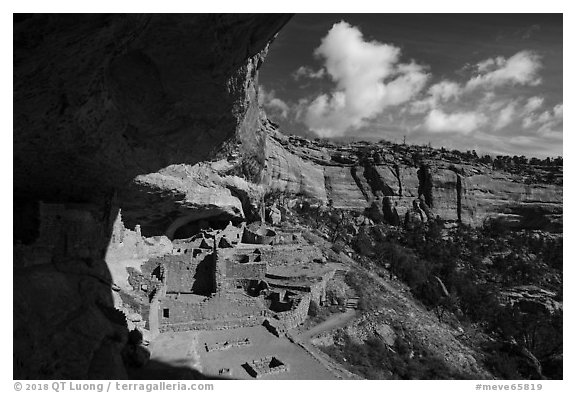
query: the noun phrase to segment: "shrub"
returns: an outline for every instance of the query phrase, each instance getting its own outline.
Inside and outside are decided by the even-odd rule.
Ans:
[[[344,305],[346,301],[346,291],[347,287],[345,283],[341,281],[331,280],[326,284],[326,297],[330,305],[335,302],[340,305]]]

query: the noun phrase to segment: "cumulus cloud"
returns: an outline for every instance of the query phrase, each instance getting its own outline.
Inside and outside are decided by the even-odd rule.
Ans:
[[[537,131],[541,133],[558,127],[563,121],[563,104],[561,103],[554,106],[553,108],[539,112],[538,110],[542,108],[544,99],[540,97],[530,97],[524,106],[522,114],[523,116],[522,125],[525,130],[534,127],[539,127]]]
[[[459,84],[451,81],[444,80],[431,86],[428,91],[431,96],[436,100],[446,101],[452,98],[459,96],[461,92],[461,88]]]
[[[286,102],[276,96],[274,89],[268,92],[260,85],[258,98],[259,104],[270,110],[271,112],[279,115],[284,118],[287,118],[290,108]]]
[[[325,69],[323,68],[318,69],[320,70],[314,71],[311,67],[305,66],[300,66],[292,75],[295,80],[299,80],[305,78],[316,79],[320,79],[324,77],[326,73]]]
[[[518,133],[523,127],[529,135],[557,133],[562,127],[563,105],[545,108],[545,99],[540,96],[526,96],[525,89],[511,97],[511,88],[520,86],[531,87],[541,84],[540,72],[542,68],[541,57],[533,51],[522,50],[509,57],[498,56],[485,59],[467,67],[458,79],[441,78],[428,85],[431,76],[426,68],[415,62],[402,61],[400,48],[390,44],[366,40],[359,29],[345,22],[334,24],[314,53],[322,62],[322,68],[316,69],[303,65],[293,73],[294,79],[330,79],[334,84],[334,88],[301,100],[289,108],[290,115],[306,124],[311,131],[323,137],[343,136],[347,131],[378,123],[395,125],[397,129],[426,131],[430,133],[453,133],[476,137],[482,134],[507,138]],[[394,112],[385,109],[398,106]],[[280,110],[280,104],[271,104]]]
[[[530,51],[521,51],[507,59],[501,56],[486,59],[473,66],[466,66],[467,70],[473,69],[474,75],[465,82],[459,83],[449,80],[443,80],[434,84],[428,88],[425,96],[411,103],[408,110],[412,115],[423,114],[433,109],[446,109],[448,103],[462,99],[468,103],[475,102],[478,108],[492,112],[492,117],[496,116],[495,127],[499,129],[509,125],[517,111],[515,105],[510,105],[498,99],[498,88],[509,85],[538,85],[541,81],[538,74],[542,66],[538,55]],[[542,97],[533,97],[525,104],[524,113],[530,113],[542,106],[543,101]]]
[[[420,92],[427,82],[428,76],[423,67],[413,62],[408,64],[400,63],[400,49],[392,45],[373,41],[365,41],[359,29],[343,21],[334,25],[322,40],[321,44],[315,51],[315,55],[324,60],[324,67],[328,76],[337,84],[333,92],[321,94],[312,100],[304,116],[304,121],[309,128],[321,136],[334,136],[343,135],[348,129],[356,129],[363,125],[366,120],[372,119],[383,112],[385,108],[407,102]]]
[[[493,58],[489,58],[480,62],[476,64],[476,68],[477,70],[480,74],[489,72],[493,70],[495,68],[500,68],[504,66],[506,62],[505,58],[501,56],[500,56]]]
[[[433,109],[428,114],[425,120],[424,124],[427,129],[432,132],[457,132],[467,134],[477,129],[486,122],[486,118],[484,114],[473,112],[456,112],[448,114],[438,109]]]
[[[517,53],[509,58],[498,57],[485,60],[477,64],[477,70],[478,74],[469,80],[466,85],[466,89],[487,88],[491,88],[506,85],[537,85],[542,82],[538,75],[539,71],[542,67],[540,56],[533,52],[525,50]]]
[[[553,113],[556,118],[562,119],[563,117],[563,104],[557,104],[553,109]]]
[[[524,128],[531,128],[538,120],[535,114],[543,106],[544,98],[537,96],[531,97],[521,106],[519,100],[500,99],[499,87],[518,85],[537,85],[541,81],[538,74],[541,68],[540,56],[531,51],[520,51],[509,58],[499,57],[489,58],[477,63],[475,67],[468,67],[474,69],[474,75],[465,82],[459,83],[448,80],[443,80],[429,87],[424,97],[410,104],[409,110],[410,114],[426,114],[424,121],[424,128],[432,132],[454,132],[469,133],[483,126],[490,126],[495,130],[504,129],[520,119]],[[469,110],[473,105],[474,111]]]
[[[541,107],[542,107],[544,100],[542,97],[535,96],[528,99],[524,107],[524,113],[526,114],[530,114]]]
[[[563,104],[557,104],[551,109],[543,112],[539,115],[533,114],[535,115],[529,117],[531,123],[526,128],[534,125],[538,126],[537,133],[540,134],[546,134],[562,132],[563,114]]]
[[[432,85],[427,91],[427,96],[421,100],[413,101],[410,105],[409,113],[416,114],[424,113],[429,109],[435,108],[440,104],[456,98],[461,94],[462,90],[461,86],[456,82],[445,80],[444,80]]]
[[[503,128],[511,124],[515,119],[517,112],[516,108],[518,104],[514,101],[513,101],[500,110],[496,119],[494,126],[494,128],[498,130]]]

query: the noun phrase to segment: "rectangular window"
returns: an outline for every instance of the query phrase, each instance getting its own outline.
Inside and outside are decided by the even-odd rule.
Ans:
[[[163,317],[165,318],[169,318],[169,310],[168,308],[164,308],[163,311]]]

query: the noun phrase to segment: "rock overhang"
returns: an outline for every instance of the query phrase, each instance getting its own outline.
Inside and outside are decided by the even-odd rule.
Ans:
[[[247,113],[251,122],[259,122],[259,117],[253,115],[256,70],[261,64],[268,44],[281,27],[290,19],[290,15],[247,15],[164,14],[142,15],[37,15],[15,19],[14,37],[14,196],[53,201],[100,201],[126,186],[138,175],[155,172],[172,164],[193,164],[208,159],[227,140],[245,132],[247,128],[258,129],[257,124],[245,124]]]

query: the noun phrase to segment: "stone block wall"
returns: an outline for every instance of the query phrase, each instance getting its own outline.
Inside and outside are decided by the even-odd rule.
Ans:
[[[258,262],[240,263],[230,260],[226,260],[226,279],[253,279],[262,280],[265,278],[267,267],[265,262]]]
[[[227,320],[191,321],[184,323],[161,325],[159,329],[160,333],[169,332],[181,332],[195,330],[223,330],[257,326],[262,324],[262,317],[258,316],[248,316],[243,319]]]
[[[335,270],[331,270],[322,275],[321,280],[311,284],[310,288],[311,300],[315,302],[320,305],[325,301],[326,295],[326,286],[330,279],[332,279],[335,273]]]
[[[223,329],[231,327],[253,326],[262,323],[264,306],[259,299],[246,296],[239,298],[235,297],[231,298],[224,294],[207,297],[202,300],[197,297],[192,302],[189,297],[194,295],[175,295],[167,294],[158,298],[157,312],[153,314],[151,305],[150,320],[150,325],[154,325],[153,318],[157,319],[159,332],[195,330],[202,329]]]
[[[172,324],[185,323],[193,321],[199,321],[207,318],[208,316],[202,303],[190,303],[173,298],[165,297],[159,300],[158,309],[158,313],[159,327],[162,328],[166,325]]]
[[[242,240],[245,224],[246,223],[242,223],[238,226],[234,226],[230,221],[226,228],[219,232],[217,236],[218,241],[222,237],[226,238],[231,244],[236,244]]]
[[[168,293],[193,293],[207,295],[216,292],[213,283],[215,273],[215,269],[212,255],[205,255],[203,259],[195,258],[190,258],[187,260],[175,260],[164,264],[166,271],[166,284]]]
[[[304,322],[308,316],[308,312],[310,304],[311,297],[310,293],[306,293],[301,296],[294,299],[293,307],[290,311],[282,312],[276,314],[276,317],[284,324],[287,329],[291,329],[296,327]]]

